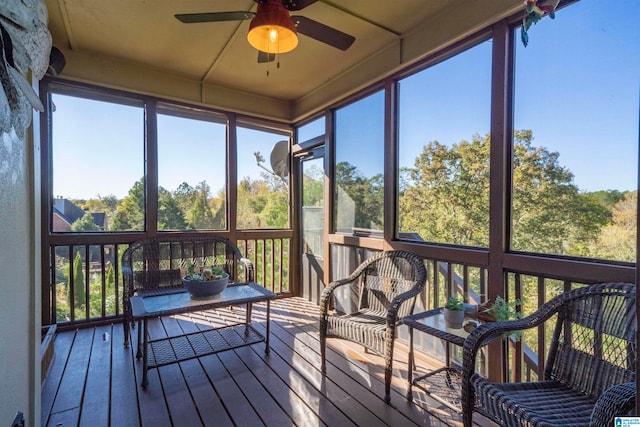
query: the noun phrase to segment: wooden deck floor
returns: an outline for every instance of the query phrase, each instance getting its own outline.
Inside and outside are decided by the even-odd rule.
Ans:
[[[133,347],[123,348],[123,325],[118,324],[58,333],[55,342],[55,357],[42,390],[42,426],[49,426],[207,426],[368,426],[427,426],[460,425],[460,417],[418,392],[414,393],[414,404],[406,402],[406,352],[399,346],[394,357],[394,379],[390,406],[384,403],[383,360],[363,351],[361,347],[336,339],[329,339],[327,377],[321,376],[320,365],[317,307],[301,298],[288,298],[274,301],[271,308],[271,353],[265,356],[263,343],[150,370],[147,390],[140,388],[142,362],[135,358]],[[244,308],[205,311],[183,316],[167,317],[150,322],[150,335],[156,338],[220,326],[243,319]],[[253,325],[263,333],[265,325],[265,304],[258,304],[253,309]]]

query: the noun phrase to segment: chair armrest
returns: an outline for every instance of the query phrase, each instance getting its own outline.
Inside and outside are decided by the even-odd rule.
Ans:
[[[338,287],[346,285],[354,281],[356,279],[351,277],[331,282],[324,288],[321,294],[320,301],[321,317],[326,318],[328,312],[330,299],[333,293]]]
[[[636,382],[628,382],[613,386],[606,390],[597,400],[592,413],[589,425],[595,427],[608,427],[614,425],[614,418],[627,415],[635,407],[636,389]]]
[[[238,260],[244,264],[247,271],[247,278],[246,278],[248,282],[253,282],[255,279],[254,267],[250,259],[243,257]]]
[[[547,306],[544,310],[540,310],[524,318],[509,321],[499,322],[491,322],[485,323],[477,327],[464,341],[463,350],[462,383],[461,382],[462,394],[462,409],[464,425],[471,425],[472,415],[474,408],[475,392],[471,384],[471,380],[475,372],[477,354],[480,348],[501,337],[510,332],[519,331],[532,328],[542,324],[557,312],[555,304],[554,306]]]
[[[389,305],[387,316],[387,326],[394,327],[398,322],[397,314],[400,308],[401,304],[407,300],[416,296],[421,293],[425,286],[417,286],[417,285],[409,290],[396,296]]]

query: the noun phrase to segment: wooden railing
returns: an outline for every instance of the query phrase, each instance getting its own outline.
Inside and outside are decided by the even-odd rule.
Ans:
[[[416,311],[429,310],[443,305],[449,295],[465,296],[465,301],[479,303],[485,301],[487,293],[487,266],[423,257],[428,273],[428,283],[416,306]],[[547,321],[547,330],[543,327],[525,332],[521,339],[510,338],[504,341],[507,359],[505,376],[510,381],[529,381],[541,378],[552,332]],[[530,274],[506,272],[503,297],[510,301],[518,299],[523,303],[520,308],[522,315],[531,314],[541,305],[560,293],[577,287],[587,285],[587,281],[570,280],[566,278],[559,279],[556,271],[554,276],[540,273]],[[332,262],[337,262],[339,267],[332,268],[333,280],[340,278],[346,271],[354,268],[371,254],[371,250],[360,247],[333,243]],[[440,360],[444,363],[455,364],[461,363],[461,349],[452,345],[446,345],[440,340],[420,334],[414,334],[414,345],[429,356]],[[488,360],[484,350],[480,356],[479,369],[486,369]],[[406,339],[406,332],[401,329],[397,332],[400,340]],[[531,261],[536,257],[527,256]],[[544,258],[540,257],[543,266]],[[625,275],[624,270],[621,277]]]
[[[122,317],[122,277],[120,269],[120,259],[125,249],[136,237],[114,235],[85,235],[60,237],[48,246],[45,286],[43,290],[43,326],[57,324],[63,328],[117,321]],[[564,276],[563,261],[544,259],[529,255],[522,255],[527,264],[514,258],[512,263],[536,272],[526,273],[505,270],[505,297],[511,300],[518,298],[525,302],[522,308],[524,316],[531,313],[558,293],[593,282],[599,277],[606,277],[608,281],[628,281],[629,266],[590,266],[582,281]],[[434,258],[431,254],[423,255],[428,272],[428,284],[417,303],[416,311],[427,310],[443,305],[448,295],[463,295],[467,301],[483,302],[487,294],[487,266],[477,262]],[[253,262],[257,282],[280,295],[292,295],[292,261],[297,255],[292,252],[292,238],[281,232],[261,235],[252,232],[239,235],[236,242],[241,252]],[[512,381],[528,381],[541,377],[551,331],[542,327],[525,333],[520,341],[512,339],[505,341],[507,378]],[[334,279],[349,273],[376,249],[333,243],[331,272]],[[431,356],[452,363],[459,363],[461,358],[460,349],[444,345],[439,341],[416,334],[415,345]],[[487,360],[483,353],[480,367],[486,366]],[[450,248],[437,253],[453,253]],[[399,339],[405,338],[401,329]]]
[[[108,322],[119,321],[123,312],[122,302],[123,286],[120,260],[129,243],[114,241],[114,235],[109,236],[95,236],[95,241],[108,239],[109,243],[99,243],[87,242],[87,236],[83,236],[84,244],[62,244],[49,246],[46,279],[42,279],[48,284],[43,289],[42,309],[43,325],[56,324],[62,327],[80,326]],[[291,238],[254,238],[247,240],[237,240],[239,249],[254,263],[256,282],[277,293],[285,295],[291,293],[291,276],[290,272]],[[73,238],[67,235],[65,239]]]

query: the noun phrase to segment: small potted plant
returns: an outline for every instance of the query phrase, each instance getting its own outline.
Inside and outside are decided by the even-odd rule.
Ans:
[[[450,297],[447,301],[444,307],[444,317],[445,323],[448,328],[452,328],[457,329],[461,328],[464,320],[465,312],[463,302],[461,299],[454,297]]]
[[[508,301],[500,296],[498,296],[493,304],[483,304],[483,308],[478,313],[478,319],[487,322],[502,322],[521,318],[521,312],[517,310],[517,307],[521,305],[521,301],[517,299],[513,301]],[[519,340],[522,334],[522,331],[516,331],[507,335]]]

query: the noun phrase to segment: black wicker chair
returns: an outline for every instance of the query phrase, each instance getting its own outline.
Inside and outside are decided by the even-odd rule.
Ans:
[[[182,277],[191,262],[196,266],[213,265],[221,266],[229,275],[230,282],[237,281],[254,281],[254,270],[251,261],[243,256],[235,244],[225,237],[209,234],[195,233],[191,235],[167,236],[141,239],[131,244],[124,252],[122,258],[122,266],[124,289],[123,301],[124,315],[124,345],[128,347],[129,339],[129,328],[132,321],[130,298],[136,294],[146,296],[186,292],[182,285]]]
[[[475,329],[465,341],[463,350],[462,405],[464,425],[470,427],[474,410],[503,426],[612,426],[614,416],[623,416],[634,408],[635,398],[636,329],[635,284],[606,283],[591,285],[566,292],[545,303],[534,313],[522,319],[506,322],[486,323]],[[484,345],[508,332],[536,327],[548,320],[553,321],[555,326],[543,376],[538,382],[514,383],[494,383],[475,372],[477,351]]]
[[[402,251],[389,251],[379,253],[362,263],[348,278],[332,282],[323,291],[320,302],[321,313],[320,324],[320,339],[322,366],[322,373],[326,372],[326,338],[331,337],[345,339],[359,344],[385,358],[385,401],[390,402],[390,386],[392,375],[393,349],[397,323],[403,317],[413,313],[416,297],[425,288],[426,272],[423,259],[411,253]],[[359,308],[356,313],[348,314],[329,313],[329,306],[333,292],[340,286],[350,286],[358,296]]]

